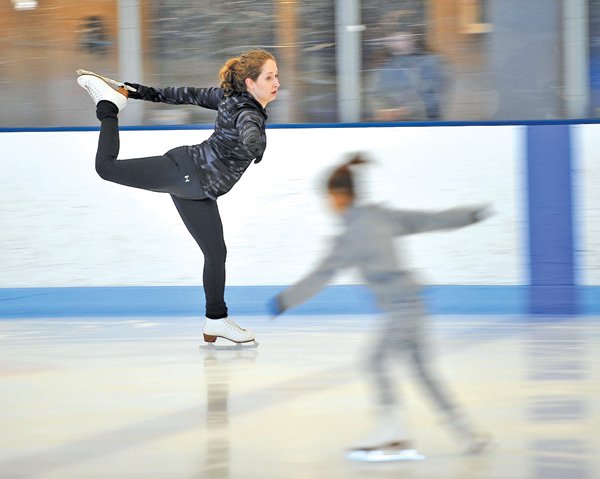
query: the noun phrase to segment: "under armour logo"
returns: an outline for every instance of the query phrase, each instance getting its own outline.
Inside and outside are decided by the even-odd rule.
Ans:
[[[185,182],[190,182],[189,175],[185,175],[184,178],[185,178]]]

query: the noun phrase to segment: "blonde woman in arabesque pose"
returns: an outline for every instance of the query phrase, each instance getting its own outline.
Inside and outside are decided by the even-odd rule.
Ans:
[[[204,341],[214,343],[218,337],[237,343],[247,343],[255,340],[255,333],[239,326],[228,317],[228,309],[224,298],[226,249],[217,199],[232,188],[252,162],[260,163],[266,147],[265,127],[267,118],[266,106],[277,97],[279,86],[277,65],[274,57],[268,52],[256,48],[227,61],[220,70],[220,87],[199,88],[191,87],[156,88],[128,82],[114,87],[98,75],[86,74],[79,76],[78,83],[87,90],[96,105],[96,115],[101,123],[98,148],[95,163],[97,173],[105,180],[131,187],[169,193],[186,227],[199,246],[204,256],[203,284],[206,301],[206,318],[203,329]],[[119,152],[118,113],[125,108],[129,98],[171,104],[189,104],[218,111],[213,134],[205,141],[197,145],[177,147],[159,156],[122,160],[117,160]]]

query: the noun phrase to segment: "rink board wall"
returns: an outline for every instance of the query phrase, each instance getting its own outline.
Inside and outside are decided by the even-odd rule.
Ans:
[[[425,294],[432,313],[551,314],[598,313],[597,289],[600,282],[600,228],[597,220],[600,206],[598,153],[600,125],[548,123],[525,125],[372,126],[274,127],[268,129],[268,147],[262,163],[251,166],[236,188],[219,200],[228,249],[228,301],[232,314],[265,314],[265,302],[275,293],[308,272],[326,252],[338,226],[323,197],[323,180],[329,169],[354,151],[366,151],[374,163],[365,169],[359,184],[364,200],[401,208],[438,210],[464,204],[491,204],[496,214],[486,222],[460,230],[415,236],[399,241],[399,254],[426,286]],[[0,317],[74,315],[197,314],[202,311],[201,254],[181,222],[168,195],[137,190],[105,182],[95,174],[93,162],[98,134],[96,129],[0,132],[2,157],[0,183],[2,206],[0,245]],[[172,147],[200,142],[211,134],[210,128],[126,128],[121,135],[121,159],[161,154]],[[373,312],[372,300],[352,272],[342,272],[327,290],[296,311],[316,314]]]

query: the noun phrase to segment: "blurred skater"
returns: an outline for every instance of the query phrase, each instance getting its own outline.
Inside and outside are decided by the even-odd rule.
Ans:
[[[400,459],[422,458],[415,450],[392,384],[390,367],[393,361],[406,361],[414,368],[426,391],[457,435],[460,448],[469,453],[479,452],[488,441],[476,432],[454,402],[432,370],[425,347],[426,333],[426,318],[420,294],[420,286],[397,255],[394,241],[396,237],[437,230],[449,230],[473,224],[485,219],[490,213],[483,207],[463,207],[437,212],[394,210],[375,205],[357,205],[352,167],[366,162],[359,154],[333,171],[327,182],[328,198],[333,209],[341,218],[345,229],[335,240],[329,253],[311,273],[276,296],[271,304],[272,312],[277,315],[308,300],[326,286],[339,269],[357,267],[385,314],[384,320],[380,323],[367,359],[368,376],[374,380],[377,397],[377,411],[381,425],[370,438],[359,444],[349,454],[350,458],[370,460],[370,454],[385,452]]]
[[[264,50],[251,50],[238,57],[229,59],[220,70],[221,87],[200,88],[184,87],[156,88],[130,83],[125,84],[136,91],[129,91],[122,87],[116,90],[96,75],[81,75],[77,82],[89,92],[97,107],[96,114],[101,124],[95,171],[105,180],[132,187],[153,191],[169,193],[185,225],[201,249],[204,256],[203,284],[206,301],[206,319],[203,330],[205,342],[214,342],[218,336],[237,343],[252,342],[256,337],[252,331],[242,328],[230,319],[224,297],[226,249],[217,198],[230,190],[253,161],[257,163],[261,161],[266,145],[265,125],[267,118],[265,107],[276,98],[279,85],[277,65],[273,56]],[[218,111],[214,131],[210,138],[200,144],[175,148],[160,156],[123,160],[117,160],[119,149],[118,114],[126,105],[129,98],[172,104],[190,104]]]

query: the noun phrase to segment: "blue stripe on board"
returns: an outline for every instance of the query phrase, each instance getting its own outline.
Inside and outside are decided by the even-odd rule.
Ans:
[[[0,288],[0,319],[53,317],[170,316],[203,315],[203,292],[201,287],[189,286],[150,286],[146,287],[76,287],[54,288]],[[430,314],[525,314],[527,288],[523,286],[470,286],[432,286],[425,288],[424,295]],[[289,311],[296,315],[368,314],[378,312],[374,302],[366,287],[357,285],[334,285],[327,288],[307,303]],[[270,299],[284,288],[279,286],[232,286],[227,288],[226,294],[231,316],[250,315],[269,315],[267,305]]]
[[[331,128],[367,128],[390,127],[430,127],[493,126],[520,126],[555,125],[600,124],[600,119],[566,119],[564,120],[501,120],[479,121],[450,121],[428,122],[384,122],[328,123],[268,124],[267,129],[308,129]],[[64,126],[42,127],[6,127],[0,128],[0,133],[43,132],[66,132],[89,131],[99,131],[99,126]],[[121,126],[120,129],[126,131],[184,130],[208,130],[213,128],[214,124],[177,124],[175,125],[142,125]]]
[[[528,126],[527,131],[527,172],[529,231],[530,281],[529,313],[534,314],[578,314],[578,304],[575,283],[571,162],[571,139],[569,125],[545,125],[543,126]]]

